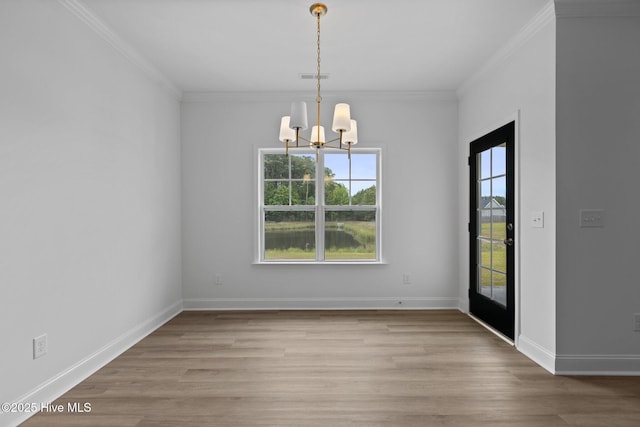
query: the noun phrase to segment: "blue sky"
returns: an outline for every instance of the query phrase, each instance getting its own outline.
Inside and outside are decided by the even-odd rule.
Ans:
[[[480,177],[484,179],[506,174],[506,147],[498,146],[480,153]],[[491,180],[483,181],[481,185],[481,196],[506,196],[506,179],[504,176],[499,178],[495,178]],[[493,187],[491,192],[491,182]]]
[[[370,153],[363,153],[361,154],[351,153],[351,176],[352,180],[363,179],[368,179],[373,181],[352,181],[352,195],[363,189],[368,188],[375,184],[376,174],[376,154]],[[335,175],[334,180],[349,179],[349,165],[348,156],[343,153],[332,154],[330,153],[325,153],[325,167],[330,168]],[[348,187],[348,182],[343,183]]]

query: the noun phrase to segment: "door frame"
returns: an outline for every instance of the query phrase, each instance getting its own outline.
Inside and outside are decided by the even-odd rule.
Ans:
[[[466,157],[470,158],[470,143],[514,121],[514,194],[514,220],[516,224],[514,236],[514,269],[513,273],[514,287],[514,338],[513,343],[518,349],[521,329],[521,321],[520,262],[520,253],[521,231],[524,225],[521,214],[520,169],[520,109],[496,122],[464,139],[466,147]],[[464,298],[466,302],[466,311],[469,316],[505,340],[504,336],[473,316],[470,312],[469,290],[471,275],[469,266],[471,253],[469,245],[469,234],[465,233],[465,269],[467,279],[464,283]],[[466,208],[465,212],[467,227],[469,227],[470,197],[469,185],[470,179],[470,167],[466,166],[465,199]]]

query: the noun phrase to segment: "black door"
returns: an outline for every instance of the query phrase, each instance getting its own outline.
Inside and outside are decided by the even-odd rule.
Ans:
[[[514,152],[515,122],[512,122],[474,141],[470,145],[470,280],[469,296],[471,313],[510,339],[514,339],[514,238],[515,234],[514,211]]]

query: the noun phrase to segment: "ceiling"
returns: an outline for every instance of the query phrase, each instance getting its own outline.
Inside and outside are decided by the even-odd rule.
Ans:
[[[315,82],[300,79],[300,73],[316,73],[316,20],[308,11],[312,1],[292,0],[81,0],[83,4],[183,91],[291,91],[315,89]],[[321,71],[331,76],[322,84],[323,90],[404,91],[455,90],[548,4],[550,0],[327,0],[328,13],[321,21]]]

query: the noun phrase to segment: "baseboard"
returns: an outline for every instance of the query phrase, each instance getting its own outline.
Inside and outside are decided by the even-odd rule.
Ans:
[[[52,402],[101,368],[178,314],[183,311],[183,301],[178,301],[154,316],[121,335],[92,354],[59,373],[15,401],[15,403]],[[16,426],[28,419],[34,413],[2,413],[4,419],[0,419],[0,424],[8,426]]]
[[[458,298],[432,298],[382,297],[380,298],[224,298],[202,299],[184,299],[184,310],[311,310],[381,309],[458,309]]]
[[[466,314],[469,313],[469,299],[465,297],[466,298],[460,298],[458,301],[458,307],[460,311]]]
[[[557,375],[579,375],[616,376],[640,376],[640,355],[558,355],[556,358],[555,370]]]
[[[517,343],[517,349],[523,354],[548,371],[553,374],[556,374],[556,357],[554,353],[546,349],[524,335],[519,335]]]

